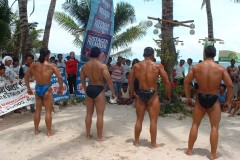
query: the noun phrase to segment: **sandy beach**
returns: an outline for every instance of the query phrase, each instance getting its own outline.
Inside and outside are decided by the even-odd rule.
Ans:
[[[181,120],[171,117],[159,117],[158,122],[158,127],[157,142],[161,144],[161,147],[156,149],[150,149],[149,119],[146,111],[140,141],[140,147],[133,146],[133,134],[136,116],[135,109],[131,106],[121,106],[108,104],[105,112],[104,135],[110,137],[108,141],[100,142],[96,142],[96,129],[95,125],[96,119],[96,112],[94,115],[92,129],[93,139],[86,141],[85,134],[85,126],[84,122],[86,111],[85,105],[79,104],[75,106],[61,108],[60,112],[53,113],[53,128],[55,135],[51,137],[46,136],[46,129],[44,119],[44,112],[43,110],[40,126],[41,133],[35,137],[33,130],[33,113],[21,114],[12,114],[0,120],[0,147],[2,160],[79,160],[166,160],[208,160],[210,153],[209,135],[210,127],[207,115],[203,120],[199,131],[198,138],[195,144],[192,157],[185,155],[184,152],[186,150],[189,131],[191,124],[191,117]],[[228,113],[222,113],[222,117],[220,125],[220,132],[218,150],[218,160],[238,160],[240,155],[239,149],[240,141],[240,116],[234,117],[227,117]]]

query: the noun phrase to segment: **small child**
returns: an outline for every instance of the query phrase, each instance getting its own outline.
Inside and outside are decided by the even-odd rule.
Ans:
[[[228,110],[228,106],[225,105],[226,97],[226,85],[224,84],[220,84],[218,93],[218,97],[220,105],[222,111],[224,112]]]

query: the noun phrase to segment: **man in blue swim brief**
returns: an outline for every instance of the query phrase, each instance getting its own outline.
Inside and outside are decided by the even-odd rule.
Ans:
[[[214,58],[216,55],[216,50],[214,46],[207,46],[204,51],[206,56],[206,60],[192,67],[188,74],[185,78],[184,84],[184,88],[186,95],[186,101],[189,106],[193,107],[192,101],[190,97],[191,86],[189,85],[192,80],[195,79],[199,86],[198,91],[197,101],[194,106],[194,110],[192,114],[192,125],[189,136],[188,144],[188,148],[186,152],[187,155],[192,155],[192,150],[195,142],[197,138],[198,130],[202,119],[207,112],[211,125],[210,141],[211,147],[211,152],[210,159],[212,160],[217,158],[218,132],[221,115],[221,109],[220,104],[218,98],[218,91],[220,82],[223,80],[228,89],[227,90],[227,96],[226,100],[225,105],[229,106],[231,98],[232,98],[233,86],[231,79],[225,68],[214,62]]]
[[[40,56],[38,60],[38,62],[31,64],[24,77],[26,86],[27,86],[27,90],[28,94],[33,94],[33,92],[30,87],[29,82],[30,76],[34,76],[35,79],[37,84],[36,85],[35,102],[36,100],[36,110],[34,115],[34,119],[35,135],[39,134],[39,126],[41,114],[42,106],[46,107],[45,108],[46,114],[45,120],[47,129],[47,136],[49,136],[53,135],[52,126],[52,115],[53,103],[53,99],[50,80],[51,82],[51,77],[54,73],[56,75],[58,80],[59,86],[58,91],[58,95],[62,95],[62,90],[63,84],[61,75],[58,68],[55,63],[50,63],[48,62],[50,55],[50,51],[46,48],[42,48],[40,51]]]

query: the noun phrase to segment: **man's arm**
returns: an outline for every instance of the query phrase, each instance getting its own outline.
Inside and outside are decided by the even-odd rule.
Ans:
[[[29,67],[29,68],[26,72],[24,77],[26,88],[27,86],[27,93],[31,95],[33,94],[33,92],[30,87],[29,82],[31,74],[31,67]]]
[[[63,92],[63,83],[61,74],[59,70],[59,69],[56,64],[53,64],[53,69],[56,76],[58,80],[59,86],[58,91],[58,95],[61,95]]]
[[[135,69],[134,65],[133,67],[129,74],[129,80],[128,78],[129,88],[129,92],[130,98],[133,98],[134,96],[134,82],[136,78],[135,75],[134,67]]]
[[[115,98],[116,97],[115,94],[113,83],[110,75],[108,69],[106,65],[103,65],[103,76],[106,81],[108,86],[112,93],[112,97]]]
[[[86,90],[86,81],[85,80],[86,76],[84,72],[85,66],[84,64],[81,69],[80,76],[81,81],[83,89],[84,89],[85,92]]]
[[[159,71],[161,79],[162,81],[163,79],[165,87],[166,93],[166,98],[169,102],[170,98],[171,91],[169,78],[165,70],[164,69],[163,65],[160,64],[159,69],[160,67]]]
[[[225,84],[227,87],[227,94],[226,101],[225,101],[228,106],[229,106],[231,101],[233,90],[233,84],[231,79],[229,75],[225,69],[223,69],[223,80]]]
[[[187,75],[184,80],[184,89],[186,96],[186,98],[188,106],[192,106],[192,103],[190,95],[191,95],[191,88],[190,84],[193,79],[193,68],[192,68]]]

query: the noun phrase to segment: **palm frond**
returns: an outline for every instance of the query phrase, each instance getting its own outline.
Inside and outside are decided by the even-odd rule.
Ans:
[[[114,34],[116,34],[121,31],[121,29],[125,27],[129,24],[132,23],[132,20],[135,15],[135,11],[133,6],[130,4],[126,2],[121,2],[117,3],[117,4],[115,8],[114,25]]]
[[[146,33],[147,32],[145,32],[147,28],[145,23],[141,22],[143,23],[138,24],[140,25],[134,26],[128,29],[124,32],[118,35],[114,36],[114,40],[112,46],[112,48],[118,50],[118,48],[122,47],[126,47],[130,44],[137,39],[139,39],[143,37]]]
[[[79,38],[81,37],[75,37],[74,41],[73,39],[73,44],[77,47],[81,48],[83,43],[83,41]]]
[[[206,3],[206,0],[203,0],[201,7],[202,10],[205,5]]]
[[[55,12],[54,16],[54,20],[64,29],[70,33],[73,34],[79,33],[80,34],[84,34],[84,29],[78,27],[78,26],[71,17],[62,12]]]
[[[84,0],[76,1],[72,0],[74,1],[65,2],[62,6],[63,10],[68,13],[69,13],[69,15],[78,21],[78,25],[82,28],[86,29],[88,21],[90,14],[90,0]]]

